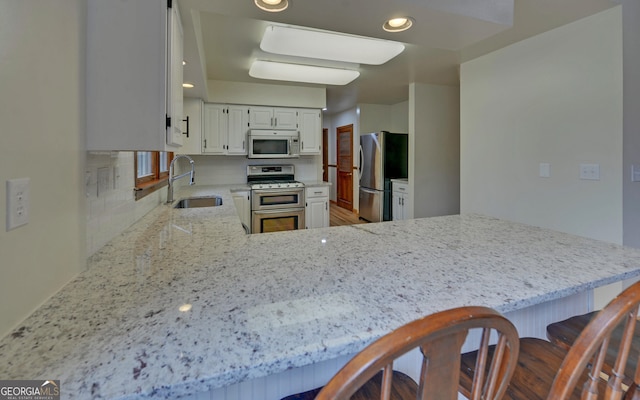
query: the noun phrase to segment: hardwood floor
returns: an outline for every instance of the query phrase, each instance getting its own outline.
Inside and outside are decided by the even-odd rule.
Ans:
[[[330,203],[330,226],[335,226],[348,225],[368,223],[365,221],[359,219],[357,214],[350,211],[341,207],[334,203]]]

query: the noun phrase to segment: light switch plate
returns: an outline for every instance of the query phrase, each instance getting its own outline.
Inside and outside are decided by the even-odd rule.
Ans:
[[[638,164],[632,164],[631,167],[631,181],[634,182],[640,182],[640,165]]]
[[[600,180],[600,168],[599,164],[580,164],[580,179],[585,180]]]
[[[540,163],[539,166],[539,177],[549,178],[550,176],[550,164],[548,163]]]
[[[18,178],[16,179],[11,179],[6,181],[6,203],[7,207],[6,212],[6,230],[8,231],[28,223],[29,217],[29,190],[30,178]]]

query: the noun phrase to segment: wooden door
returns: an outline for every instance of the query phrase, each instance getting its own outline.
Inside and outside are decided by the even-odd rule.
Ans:
[[[329,181],[328,172],[329,165],[328,164],[328,129],[324,128],[323,130],[322,149],[322,153],[323,175],[323,179],[324,183]]]
[[[337,206],[353,211],[353,125],[348,125],[337,128],[337,178]]]

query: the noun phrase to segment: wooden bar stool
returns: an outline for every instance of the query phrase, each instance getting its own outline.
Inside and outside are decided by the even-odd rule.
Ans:
[[[594,311],[589,313],[572,317],[565,320],[554,323],[547,326],[547,336],[550,341],[556,345],[565,349],[568,351],[580,334],[593,318],[597,315],[599,311]],[[624,327],[621,323],[613,330],[610,340],[609,349],[606,354],[603,367],[603,372],[608,375],[611,375],[611,371],[615,362],[617,353],[616,350],[620,347],[624,333]],[[640,355],[640,335],[634,335],[629,353],[626,370],[635,372]],[[625,384],[629,386],[633,383],[632,377],[625,377]],[[635,332],[640,332],[640,322],[636,320],[636,325]]]
[[[382,337],[365,348],[346,364],[324,387],[298,395],[288,396],[287,400],[314,399],[321,400],[387,399],[457,400],[458,392],[461,349],[470,330],[478,329],[482,332],[479,342],[478,374],[472,378],[471,400],[498,400],[502,398],[514,369],[518,354],[518,336],[515,327],[496,311],[483,307],[462,307],[433,314],[407,324]],[[405,375],[393,370],[393,360],[417,348],[421,350],[423,357],[418,384]],[[489,340],[492,334],[497,338],[497,345],[493,346],[495,356],[488,359]],[[310,397],[295,397],[303,395]]]
[[[506,392],[505,398],[527,400],[545,399],[552,400],[579,399],[640,399],[640,394],[636,391],[637,383],[640,379],[640,371],[636,368],[629,370],[630,349],[635,336],[636,318],[640,301],[640,281],[624,291],[613,300],[602,310],[593,316],[576,338],[568,351],[564,348],[543,340],[530,338],[520,339],[520,353],[518,359],[518,365]],[[479,357],[475,351],[462,355],[462,367],[461,392],[464,394],[470,391],[469,375],[475,374],[474,360]],[[604,363],[608,353],[613,354],[611,365],[607,372]],[[619,340],[611,340],[616,329],[621,329]],[[628,388],[624,383],[631,382]]]

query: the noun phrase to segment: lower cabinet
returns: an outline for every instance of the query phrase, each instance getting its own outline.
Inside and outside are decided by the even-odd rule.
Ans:
[[[411,198],[411,194],[409,190],[409,186],[407,182],[392,179],[392,220],[403,220],[412,218],[410,204]]]
[[[307,229],[320,228],[329,226],[329,186],[318,186],[316,187],[307,187],[305,193],[306,208],[305,209],[305,225]]]
[[[250,190],[244,190],[240,191],[233,191],[232,195],[235,206],[241,221],[247,233],[251,233],[251,220],[250,197]]]

